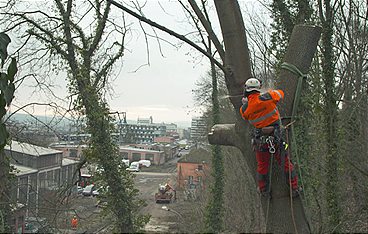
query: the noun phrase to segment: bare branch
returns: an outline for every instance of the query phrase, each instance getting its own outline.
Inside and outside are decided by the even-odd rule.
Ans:
[[[204,27],[215,46],[219,54],[222,61],[224,62],[225,60],[225,52],[223,48],[223,47],[218,39],[218,38],[214,32],[207,16],[207,18],[203,15],[197,4],[195,0],[188,0],[194,11]]]
[[[63,50],[58,42],[63,42],[63,40],[59,38],[54,37],[54,35],[49,31],[40,26],[39,24],[29,18],[24,14],[14,13],[10,14],[7,15],[14,16],[15,16],[23,18],[25,21],[26,22],[30,24],[39,30],[47,36],[47,38],[44,36],[35,32],[35,30],[29,30],[28,32],[29,34],[37,37],[41,40],[52,45],[58,53],[59,53],[64,56],[68,56],[67,55],[66,51]]]
[[[223,65],[213,58],[211,54],[210,54],[194,43],[182,35],[179,34],[169,29],[150,20],[142,16],[141,16],[122,5],[113,0],[107,0],[107,1],[136,18],[140,20],[169,34],[185,42],[199,51],[207,57],[212,61],[222,70],[226,73],[228,72]]]

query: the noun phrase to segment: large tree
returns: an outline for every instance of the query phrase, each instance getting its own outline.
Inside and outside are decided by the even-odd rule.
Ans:
[[[111,0],[108,1],[137,18],[186,42],[208,57],[224,72],[227,87],[232,105],[237,113],[241,105],[241,98],[238,96],[242,93],[244,83],[246,79],[252,76],[251,66],[247,42],[244,25],[239,6],[237,1],[215,1],[218,16],[221,26],[224,43],[225,47],[224,56],[219,56],[223,59],[218,61],[204,50],[187,38],[134,12],[123,5]],[[290,202],[287,191],[281,182],[285,179],[277,178],[273,184],[273,189],[274,197],[270,203],[268,200],[262,200],[262,206],[264,213],[267,217],[264,231],[275,232],[291,232],[298,231],[305,232],[310,231],[304,213],[300,198]],[[240,149],[248,164],[248,169],[242,173],[246,174],[251,173],[255,179],[256,160],[250,147],[249,129],[249,124],[242,120],[238,114],[236,123],[227,125],[221,124],[215,125],[209,136],[209,140],[211,144],[234,146]],[[298,26],[293,31],[286,54],[285,55],[283,61],[291,63],[300,69],[303,74],[307,72],[314,54],[320,34],[320,28],[311,26]],[[284,90],[288,98],[282,110],[283,114],[289,116],[291,115],[295,92],[300,75],[285,70],[280,72],[280,76],[284,79],[278,79],[280,88]],[[214,38],[213,32],[205,20],[203,25],[218,51],[222,51]]]
[[[226,61],[225,65],[230,71],[226,78],[229,94],[235,98],[230,98],[233,105],[236,110],[241,106],[240,98],[237,95],[242,92],[242,88],[245,80],[251,76],[251,70],[244,26],[237,2],[231,1],[215,1],[220,22],[226,50]],[[261,200],[264,213],[266,217],[266,231],[273,232],[306,232],[310,231],[304,215],[302,204],[300,199],[290,200],[289,195],[282,183],[281,173],[279,173],[277,178],[273,174],[272,187],[273,197],[271,202],[265,199]],[[314,54],[320,34],[320,28],[309,26],[296,26],[293,31],[283,61],[295,65],[303,73],[307,72]],[[250,172],[255,179],[255,158],[249,146],[249,125],[238,117],[237,123],[230,125],[215,125],[209,136],[210,143],[234,146],[240,149],[242,153],[247,159]],[[284,90],[287,98],[281,111],[283,116],[291,116],[296,88],[300,76],[284,69],[277,80],[280,88]]]

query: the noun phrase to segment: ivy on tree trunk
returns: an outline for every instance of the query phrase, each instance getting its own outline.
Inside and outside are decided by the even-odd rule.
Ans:
[[[11,58],[11,61],[7,69],[7,72],[0,72],[0,233],[14,232],[12,231],[10,226],[12,214],[10,209],[16,207],[16,203],[12,203],[10,194],[11,178],[12,178],[11,174],[10,159],[5,155],[4,148],[7,143],[9,135],[6,128],[4,121],[5,116],[7,111],[7,107],[9,107],[13,99],[15,90],[14,79],[18,69],[17,67],[17,63],[15,58]],[[0,33],[0,47],[1,69],[3,68],[5,62],[8,57],[7,48],[11,41],[8,35],[4,33]]]

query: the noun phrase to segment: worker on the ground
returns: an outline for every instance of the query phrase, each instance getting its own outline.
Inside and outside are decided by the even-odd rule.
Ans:
[[[77,228],[78,223],[78,219],[77,219],[76,215],[74,215],[71,221],[71,226],[73,230],[76,230]]]
[[[245,82],[244,96],[242,100],[243,105],[241,106],[240,111],[242,118],[249,121],[255,128],[254,136],[252,140],[254,148],[256,152],[257,168],[257,179],[259,192],[263,195],[270,195],[269,173],[270,161],[272,155],[274,155],[279,164],[283,165],[286,179],[292,190],[292,196],[295,197],[299,195],[298,186],[298,180],[297,175],[285,149],[287,145],[282,139],[280,126],[281,124],[280,115],[276,105],[284,96],[284,92],[281,90],[270,90],[264,93],[261,93],[261,81],[255,78],[250,78]]]

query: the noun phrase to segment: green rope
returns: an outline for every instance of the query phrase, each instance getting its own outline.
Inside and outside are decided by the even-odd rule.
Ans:
[[[308,75],[300,71],[295,65],[285,62],[281,63],[281,68],[289,71],[293,73],[298,76],[298,80],[297,87],[295,92],[293,106],[291,116],[291,121],[289,122],[293,122],[295,118],[297,111],[301,94],[303,79],[307,79]],[[299,166],[300,164],[301,166],[299,157],[297,152],[298,152],[293,124],[290,125],[291,129],[292,143],[291,141],[292,148],[296,156],[297,162]],[[303,188],[304,188],[304,184],[302,174],[300,169],[299,174],[301,183]],[[305,190],[304,193],[305,195]]]
[[[295,94],[292,112],[292,120],[295,120],[293,119],[297,111],[296,112],[299,103],[300,95],[302,87],[302,81],[308,77],[308,74],[305,74],[300,71],[295,65],[285,62],[281,64],[281,68],[285,69],[293,73],[299,77]]]
[[[281,68],[285,69],[293,73],[299,77],[296,90],[295,92],[293,106],[291,116],[291,121],[289,122],[294,122],[297,111],[301,94],[303,79],[308,77],[308,75],[301,72],[295,65],[285,62],[281,64]],[[293,151],[295,152],[298,163],[300,166],[300,161],[297,152],[297,148],[293,125],[291,125],[292,141],[292,148],[296,150]],[[300,176],[301,183],[303,184],[302,176]]]
[[[281,68],[285,69],[297,75],[302,78],[307,78],[308,76],[308,74],[302,73],[295,65],[285,62],[284,61],[281,65]]]

